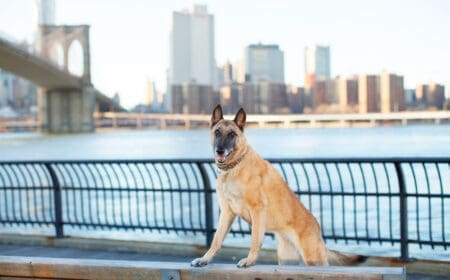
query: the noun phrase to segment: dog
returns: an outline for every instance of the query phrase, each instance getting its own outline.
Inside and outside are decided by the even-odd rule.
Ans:
[[[211,116],[210,139],[213,149],[216,164],[219,172],[216,188],[219,206],[221,211],[216,232],[209,250],[200,258],[194,259],[190,264],[195,267],[204,266],[210,262],[220,248],[226,235],[236,217],[239,216],[251,225],[251,246],[247,257],[242,259],[237,263],[237,267],[244,268],[255,264],[265,233],[270,232],[274,233],[277,241],[277,250],[278,264],[299,264],[301,256],[306,265],[325,265],[334,264],[346,265],[360,263],[366,258],[355,255],[346,255],[327,249],[321,235],[321,230],[317,221],[310,211],[306,209],[286,183],[278,171],[267,161],[262,159],[252,148],[248,143],[244,135],[244,128],[246,124],[246,112],[241,108],[235,116],[234,120],[224,120],[221,106],[217,104]]]

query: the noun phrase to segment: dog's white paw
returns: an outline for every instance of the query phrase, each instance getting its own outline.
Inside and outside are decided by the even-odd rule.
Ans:
[[[197,258],[195,259],[191,262],[191,266],[196,267],[200,267],[205,266],[207,265],[209,261],[207,259],[203,258]]]
[[[252,266],[255,264],[255,260],[249,260],[248,258],[244,258],[242,259],[237,263],[237,267],[240,268],[244,268]]]

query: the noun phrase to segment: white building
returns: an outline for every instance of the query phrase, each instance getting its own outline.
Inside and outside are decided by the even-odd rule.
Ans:
[[[199,84],[214,85],[216,73],[214,38],[214,16],[207,13],[207,7],[203,5],[194,5],[193,9],[173,12],[170,39],[171,37],[170,48],[171,46],[170,59],[170,76],[171,84],[182,84],[188,82],[194,81]]]
[[[172,18],[170,36],[170,63],[167,92],[168,94],[167,106],[171,109],[171,95],[170,91],[172,85],[181,85],[187,83],[194,82],[201,85],[211,85],[217,88],[217,70],[215,61],[214,28],[214,16],[208,13],[206,5],[195,5],[193,8],[180,11],[173,11]]]
[[[329,79],[331,78],[330,63],[330,50],[329,46],[312,45],[305,48],[305,87],[309,88],[313,86],[315,80]]]
[[[245,53],[245,80],[249,82],[269,81],[272,82],[284,83],[284,53],[280,50],[278,45],[251,44],[247,47]]]

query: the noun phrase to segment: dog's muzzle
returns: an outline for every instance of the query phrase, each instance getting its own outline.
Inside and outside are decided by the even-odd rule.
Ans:
[[[218,148],[216,150],[216,157],[218,162],[220,163],[224,163],[229,155],[230,155],[232,151],[227,151],[226,149]]]

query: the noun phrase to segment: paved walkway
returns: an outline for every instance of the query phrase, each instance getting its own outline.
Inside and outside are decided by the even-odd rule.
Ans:
[[[16,256],[39,257],[68,258],[100,259],[107,260],[125,260],[148,261],[179,262],[190,262],[193,257],[181,257],[153,254],[109,251],[97,250],[88,250],[72,248],[67,248],[20,245],[6,245],[0,244],[0,256]],[[408,274],[406,279],[413,280],[437,280],[450,279],[450,277],[440,277],[432,276],[414,275]],[[233,260],[215,259],[214,261],[218,263],[234,263],[237,261]]]

